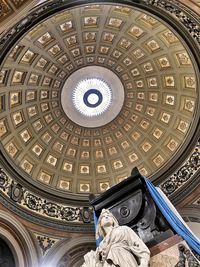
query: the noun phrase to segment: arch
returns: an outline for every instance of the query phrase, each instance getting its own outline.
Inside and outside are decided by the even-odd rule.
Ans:
[[[68,252],[74,249],[74,248],[83,246],[84,247],[88,245],[91,246],[93,243],[95,248],[95,243],[94,236],[91,236],[87,235],[89,236],[75,237],[74,239],[74,237],[68,241],[65,239],[60,242],[59,242],[53,247],[48,252],[45,258],[41,267],[53,267],[57,266],[59,262],[66,254]],[[81,260],[81,257],[80,259],[76,259],[75,266],[81,266],[76,264],[80,264]],[[82,257],[82,256],[83,255],[79,256]]]
[[[200,239],[200,209],[196,207],[192,206],[194,207],[189,207],[181,209],[180,213],[183,218],[189,227],[196,236]]]
[[[7,243],[6,243],[4,239],[0,238],[0,266],[9,267],[15,267],[15,262],[13,254],[10,248]]]
[[[5,241],[11,250],[13,254],[15,261],[16,267],[38,267],[38,261],[35,247],[33,242],[29,234],[25,228],[14,216],[7,212],[2,210],[0,210],[0,227],[1,225],[0,238],[1,238]]]

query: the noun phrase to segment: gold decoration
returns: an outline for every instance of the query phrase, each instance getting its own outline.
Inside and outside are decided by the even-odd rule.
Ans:
[[[11,143],[8,143],[5,147],[6,150],[12,158],[15,157],[15,156],[19,150],[13,142],[9,142]]]
[[[69,191],[70,190],[70,186],[71,182],[70,181],[65,179],[66,178],[60,178],[58,184],[58,188],[65,191]]]
[[[123,21],[121,19],[115,18],[110,18],[108,22],[108,26],[110,26],[115,28],[120,29],[121,26]]]
[[[20,134],[21,137],[26,144],[31,138],[31,135],[28,129],[24,129],[26,130],[23,130]]]
[[[81,165],[80,168],[80,173],[83,174],[89,174],[90,173],[90,169],[89,165]]]
[[[171,139],[167,145],[167,146],[172,152],[176,150],[178,146],[178,142],[176,141],[177,140]]]
[[[178,38],[169,30],[168,30],[164,32],[163,35],[163,36],[165,40],[169,45],[174,44],[178,42]]]
[[[166,123],[167,125],[169,123],[171,116],[170,114],[166,112],[162,112],[161,114],[161,118],[160,118],[162,122]]]
[[[62,32],[65,32],[63,33],[71,31],[73,29],[73,25],[72,21],[67,21],[59,25],[60,28]]]
[[[100,191],[103,192],[109,189],[110,187],[110,186],[109,182],[101,182],[99,183]]]
[[[161,129],[157,128],[155,128],[153,132],[153,136],[157,139],[158,139],[163,135],[163,131]]]
[[[47,32],[44,34],[39,38],[38,38],[37,42],[38,40],[39,44],[43,45],[41,46],[46,46],[47,45],[54,40],[54,39],[49,32]]]
[[[55,167],[58,160],[57,158],[50,154],[50,156],[49,154],[46,160],[46,162]]]
[[[132,163],[138,160],[139,159],[137,154],[135,153],[133,153],[128,156],[130,162]]]
[[[46,132],[41,136],[43,137],[41,137],[43,141],[47,144],[49,143],[52,138],[52,136],[47,132]]]
[[[115,170],[120,169],[123,167],[123,164],[121,160],[118,160],[113,162],[113,166]]]
[[[196,81],[194,76],[184,76],[184,81],[186,89],[187,88],[192,88],[192,89],[196,88]]]
[[[190,65],[191,65],[191,61],[187,53],[185,52],[180,52],[182,53],[178,53],[176,54],[179,64],[182,65],[187,65],[185,66]]]
[[[164,159],[159,153],[153,160],[154,164],[158,167],[163,164],[164,160]]]
[[[33,168],[33,164],[28,160],[24,159],[21,164],[21,168],[26,172],[29,174],[30,174]]]
[[[152,147],[152,144],[150,142],[146,141],[146,142],[142,144],[141,148],[142,148],[144,152],[148,152]]]
[[[34,122],[33,125],[34,128],[36,132],[39,132],[43,127],[43,125],[41,121],[42,120],[38,120]]]
[[[22,99],[21,96],[21,91],[15,92],[17,91],[13,92],[15,91],[11,92],[10,93],[10,101],[9,99],[10,103],[10,107],[14,107],[21,104]]]
[[[38,68],[44,69],[48,62],[45,58],[41,57],[38,61],[36,65],[37,69]]]
[[[164,85],[167,87],[174,87],[175,85],[175,80],[173,76],[164,76]]]
[[[46,184],[50,184],[51,178],[52,178],[51,175],[44,171],[41,171],[38,176],[38,180],[43,183]]]
[[[80,183],[79,189],[81,193],[85,193],[90,192],[90,184],[88,183]]]
[[[178,128],[177,129],[183,133],[187,133],[186,132],[189,126],[189,123],[183,120],[180,120],[179,125],[178,123]]]
[[[33,51],[29,50],[28,49],[22,58],[21,61],[23,63],[27,63],[31,64],[34,59],[35,55],[35,53]]]
[[[61,153],[63,149],[64,145],[58,141],[56,141],[53,146],[53,149],[56,151]]]
[[[57,44],[55,45],[48,50],[50,54],[54,56],[58,54],[61,50],[60,46]]]
[[[77,153],[76,149],[72,148],[68,148],[66,154],[66,155],[72,157],[73,159],[76,155],[76,151]]]
[[[131,70],[131,72],[133,76],[134,77],[140,75],[140,73],[138,69],[139,68],[135,68]],[[129,89],[128,87],[127,89]]]
[[[18,112],[17,112],[12,115],[13,120],[15,125],[17,126],[23,122],[24,121],[23,116],[23,115],[22,111]]]
[[[120,46],[122,47],[120,48],[129,49],[131,45],[131,42],[125,38],[122,38],[119,43],[119,47]]]
[[[84,20],[84,26],[85,26],[89,27],[94,26],[92,27],[97,26],[98,17],[94,16],[92,17],[85,17]]]
[[[76,44],[77,44],[77,36],[75,35],[73,35],[67,38],[66,39],[68,46],[72,46]]]
[[[158,43],[154,40],[151,40],[146,43],[146,44],[148,48],[151,52],[154,52],[160,49],[160,47]]]
[[[110,156],[111,156],[118,153],[117,152],[117,151],[115,147],[112,147],[108,149]]]
[[[159,64],[162,69],[169,68],[171,67],[169,60],[166,56],[164,56],[160,58],[159,57],[158,62]]]
[[[69,162],[67,162],[65,161],[63,165],[63,170],[67,172],[72,172],[73,168],[73,164]]]
[[[144,57],[145,55],[143,51],[139,48],[140,49],[137,49],[133,51],[133,55],[134,55],[136,59],[140,59]]]
[[[65,54],[63,55],[62,56],[58,58],[58,62],[62,63],[60,64],[65,64],[69,59],[67,55]]]
[[[148,87],[151,87],[149,88],[153,87],[157,87],[158,85],[157,78],[155,77],[151,77],[153,78],[147,78]]]
[[[102,40],[105,42],[112,43],[115,36],[115,34],[111,33],[105,32],[102,37]]]
[[[138,39],[143,36],[145,32],[144,31],[143,29],[135,25],[132,25],[129,30],[128,33],[132,36]]]
[[[84,38],[86,42],[91,42],[94,41],[92,42],[96,41],[96,32],[85,32],[84,34]]]
[[[32,149],[32,150],[37,157],[39,157],[43,151],[44,150],[39,144],[35,144]]]
[[[29,78],[28,84],[29,83],[31,85],[37,85],[39,81],[39,77],[40,78],[38,74],[36,74],[32,73]]]
[[[143,64],[143,67],[146,73],[152,72],[154,70],[151,62],[145,62],[147,63]]]
[[[97,173],[102,174],[102,173],[106,173],[106,167],[103,163],[103,165],[97,165],[96,170],[97,168]]]
[[[15,71],[12,79],[12,83],[15,84],[19,84],[20,83],[21,85],[25,77],[26,73],[22,71]]]

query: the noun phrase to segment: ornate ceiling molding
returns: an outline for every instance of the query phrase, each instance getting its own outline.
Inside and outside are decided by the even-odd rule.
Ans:
[[[0,199],[3,205],[24,218],[41,225],[45,225],[46,226],[64,230],[68,230],[72,232],[79,232],[92,231],[93,229],[86,224],[93,222],[92,208],[85,206],[77,207],[75,206],[62,204],[48,199],[42,198],[38,195],[34,194],[15,181],[10,177],[0,168],[0,190],[1,194]]]
[[[3,160],[10,163],[11,168],[4,164],[4,171],[9,179],[2,184],[3,199],[12,199],[16,206],[39,215],[58,221],[67,220],[66,212],[70,210],[80,215],[82,207],[76,210],[75,199],[87,201],[88,192],[101,193],[113,184],[126,178],[133,166],[138,164],[141,173],[149,177],[162,187],[169,196],[174,197],[194,178],[200,165],[196,160],[199,150],[198,140],[199,126],[199,56],[200,30],[198,16],[185,6],[177,1],[118,1],[119,6],[114,6],[112,1],[91,2],[92,6],[88,7],[86,1],[67,1],[63,0],[45,3],[34,9],[3,36],[0,42],[2,69],[0,82],[2,90],[0,96],[2,116],[0,122],[2,142]],[[60,92],[66,78],[77,68],[94,64],[106,66],[119,76],[126,90],[126,97],[124,107],[117,119],[108,126],[92,131],[84,129],[67,120],[60,108]],[[62,203],[62,199],[71,200],[72,206],[56,205],[55,200]],[[72,223],[80,223],[81,219],[75,216]],[[26,203],[36,203],[35,209]],[[80,11],[80,19],[75,21]],[[17,173],[12,172],[17,165]],[[22,197],[15,197],[19,192]],[[134,46],[137,41],[140,47]],[[149,34],[154,32],[154,38]],[[160,110],[156,111],[159,103]],[[186,171],[189,166],[191,172]]]

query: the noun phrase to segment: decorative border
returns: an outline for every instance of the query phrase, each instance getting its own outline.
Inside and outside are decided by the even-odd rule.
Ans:
[[[159,8],[168,13],[169,13],[178,20],[178,22],[182,24],[191,36],[198,44],[200,47],[200,33],[199,16],[193,11],[189,9],[186,6],[175,0],[141,0],[148,5],[151,5]]]
[[[175,173],[165,181],[158,186],[162,189],[162,190],[167,196],[171,196],[173,194],[188,182],[193,179],[193,178],[200,169],[200,139],[199,139],[196,145],[191,154]]]
[[[83,1],[81,0],[77,1],[63,0],[53,0],[53,1],[42,4],[38,7],[34,8],[26,17],[21,20],[14,26],[1,38],[0,43],[0,49],[1,53],[0,58],[0,63],[7,53],[9,49],[22,35],[24,33],[30,29],[40,21],[43,19],[64,9],[83,4],[87,4],[87,1]],[[173,16],[187,31],[193,40],[200,46],[200,31],[199,18],[196,13],[191,10],[187,7],[176,0],[139,0],[139,5],[137,0],[128,1],[124,0],[124,1],[120,0],[119,3],[124,4],[139,6],[141,8],[148,9],[147,6],[153,6]],[[110,3],[108,2],[114,3],[110,0],[110,1],[101,0],[102,4],[103,2]],[[90,3],[95,3],[96,1],[91,0]]]
[[[6,171],[0,168],[0,190],[1,194],[3,194],[6,199],[10,199],[16,206],[25,209],[23,210],[28,210],[35,214],[48,218],[61,221],[77,223],[90,223],[92,220],[92,207],[83,207],[67,206],[53,202],[47,199],[41,197],[35,194],[28,190],[9,176]]]
[[[68,205],[68,206],[54,202],[35,194],[24,187],[13,179],[0,167],[0,191],[4,198],[11,200],[13,204],[15,204],[16,208],[21,208],[25,211],[30,211],[36,215],[42,216],[52,220],[57,221],[72,223],[92,223],[92,207],[77,207]],[[191,154],[187,159],[175,173],[166,181],[160,184],[160,187],[166,195],[170,197],[172,195],[184,185],[192,179],[200,169],[200,139],[196,146],[193,150]],[[3,198],[0,198],[1,203]]]

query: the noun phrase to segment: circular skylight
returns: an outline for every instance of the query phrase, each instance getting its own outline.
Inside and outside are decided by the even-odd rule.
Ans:
[[[73,92],[73,101],[74,105],[79,112],[86,116],[91,117],[100,115],[108,109],[111,103],[112,99],[112,93],[111,89],[108,84],[104,81],[98,78],[89,78],[91,79],[86,79],[79,81],[76,87]]]
[[[79,125],[86,127],[98,127],[106,124],[110,122],[118,115],[122,108],[124,101],[124,88],[120,80],[116,74],[110,70],[106,68],[98,66],[89,66],[80,69],[71,74],[65,83],[62,89],[61,96],[61,101],[63,109],[67,116],[71,120]]]

